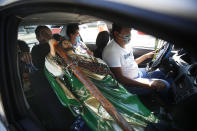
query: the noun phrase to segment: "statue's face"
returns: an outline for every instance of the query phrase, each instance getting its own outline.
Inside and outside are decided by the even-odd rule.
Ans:
[[[62,42],[62,46],[64,49],[68,48],[66,49],[70,48],[71,49],[67,50],[67,54],[69,55],[74,54],[73,49],[72,51],[72,46],[70,42],[70,41],[65,40],[63,41]]]
[[[65,41],[62,41],[62,44],[63,48],[72,48],[72,47],[71,43],[67,40],[63,40]]]

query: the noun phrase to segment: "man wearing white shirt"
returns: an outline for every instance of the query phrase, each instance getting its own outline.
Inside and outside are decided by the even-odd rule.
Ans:
[[[145,94],[150,93],[156,90],[156,91],[160,91],[167,90],[170,86],[168,82],[164,80],[160,79],[165,76],[161,71],[157,71],[152,73],[149,73],[153,75],[149,75],[144,69],[140,69],[138,68],[138,64],[149,58],[152,58],[154,53],[152,52],[151,52],[140,57],[136,59],[134,59],[133,52],[132,48],[127,48],[127,46],[126,46],[129,42],[131,37],[130,30],[131,32],[131,28],[127,27],[123,27],[117,24],[113,24],[112,29],[112,34],[114,39],[110,41],[108,45],[104,48],[102,55],[103,60],[107,63],[111,70],[114,74],[117,80],[124,85],[126,89],[135,94]],[[157,73],[158,77],[154,75]],[[158,79],[153,79],[156,78]]]

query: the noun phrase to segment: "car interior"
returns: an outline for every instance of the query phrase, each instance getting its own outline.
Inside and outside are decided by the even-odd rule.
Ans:
[[[195,128],[195,122],[192,118],[196,119],[196,109],[195,105],[197,98],[197,88],[196,90],[197,82],[197,59],[191,52],[184,48],[174,44],[172,38],[168,39],[164,39],[168,36],[160,37],[162,33],[158,35],[154,32],[148,31],[142,25],[141,29],[136,20],[130,25],[134,24],[133,30],[143,29],[141,30],[149,33],[141,35],[152,35],[156,40],[165,41],[159,48],[154,48],[157,46],[147,47],[137,46],[133,47],[134,53],[134,57],[137,58],[142,55],[151,51],[158,51],[155,60],[149,59],[138,66],[142,68],[147,68],[147,70],[152,70],[159,69],[165,72],[166,76],[173,79],[172,89],[171,93],[173,102],[169,105],[165,105],[158,97],[157,94],[138,96],[144,105],[160,119],[166,122],[175,130],[182,131]],[[39,71],[35,71],[28,74],[26,82],[21,75],[15,84],[20,85],[18,88],[22,87],[20,95],[24,96],[25,104],[28,107],[30,115],[34,118],[34,120],[42,129],[51,131],[58,130],[58,131],[71,129],[72,124],[78,119],[73,115],[69,109],[64,107],[51,87],[43,72]],[[33,46],[39,44],[37,43],[34,32],[37,25],[55,25],[63,27],[60,33],[63,37],[67,37],[65,34],[66,26],[70,23],[78,23],[81,25],[101,21],[105,22],[108,28],[108,32],[110,33],[112,23],[117,20],[116,14],[112,14],[112,18],[109,18],[101,12],[96,15],[90,11],[86,11],[85,7],[80,10],[77,10],[77,6],[69,11],[70,8],[65,9],[62,7],[58,9],[57,7],[50,4],[46,7],[41,6],[44,8],[30,7],[34,10],[23,13],[17,12],[16,15],[17,21],[15,21],[17,33],[9,32],[16,35],[11,42],[15,43],[18,39],[25,41],[29,48],[32,48]],[[97,50],[96,42],[96,35],[94,42],[86,42],[84,37],[81,35],[81,39],[93,53]],[[16,59],[18,64],[15,68],[20,75],[22,70],[19,55],[20,57],[20,52],[16,49],[12,49],[13,54],[16,54]],[[23,124],[23,122],[28,123],[28,121],[22,120],[19,122],[23,125],[23,129],[31,127],[31,130],[37,130],[36,126],[30,124]],[[123,20],[118,22],[127,25],[129,24],[123,21],[127,16]],[[31,31],[27,33],[28,27],[31,27]],[[26,39],[34,39],[32,41]],[[21,32],[22,27],[26,27],[22,30]],[[59,3],[58,7],[62,5]],[[21,112],[25,110],[24,108]],[[25,31],[24,33],[20,33]]]
[[[185,106],[185,104],[189,104],[188,101],[185,103],[186,100],[191,99],[190,101],[194,101],[196,99],[195,90],[196,73],[194,72],[196,67],[195,60],[190,54],[182,49],[173,48],[172,44],[166,42],[161,48],[157,55],[156,59],[149,68],[160,68],[160,70],[164,71],[167,77],[172,77],[174,82],[173,89],[173,93],[172,97],[173,101],[172,105],[166,107],[158,97],[156,94],[152,95],[143,95],[139,97],[146,107],[152,111],[159,117],[162,119],[166,119],[166,121],[172,121],[176,120],[177,123],[182,122],[183,118],[185,120],[190,114],[185,116],[178,113],[183,113],[181,106]],[[56,95],[53,91],[44,75],[40,71],[39,73],[30,75],[31,84],[29,88],[24,92],[28,102],[32,110],[42,123],[47,130],[53,130],[57,129],[60,130],[69,129],[74,121],[77,119],[72,116],[69,110],[63,107],[58,99]],[[71,13],[53,12],[48,13],[43,13],[35,14],[25,17],[20,24],[20,26],[28,25],[45,24],[45,25],[50,24],[64,25],[63,30],[65,30],[65,26],[70,23],[80,22],[81,24],[94,22],[97,21],[101,21],[101,19],[86,15],[82,15]],[[134,47],[134,53],[135,59],[142,55],[149,52],[154,51],[154,48],[140,47]],[[85,42],[88,48],[94,52],[96,48],[96,43]],[[151,63],[151,59],[149,59],[138,66],[146,69],[147,63]],[[194,109],[188,105],[183,111]],[[48,16],[59,16],[55,20]],[[66,34],[62,33],[64,31],[61,31],[62,37],[67,37]],[[173,123],[175,128],[179,129],[180,127]],[[111,27],[111,23],[107,22],[109,27]],[[185,89],[185,83],[188,86]],[[35,18],[40,19],[35,21]],[[30,45],[33,43],[29,43]]]

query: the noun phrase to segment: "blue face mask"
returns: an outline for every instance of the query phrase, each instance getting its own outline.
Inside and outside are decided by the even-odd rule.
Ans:
[[[77,43],[80,42],[80,36],[77,36],[75,39],[76,44]]]

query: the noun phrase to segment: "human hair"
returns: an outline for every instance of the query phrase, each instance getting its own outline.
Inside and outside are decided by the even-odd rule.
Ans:
[[[66,33],[69,38],[71,34],[75,34],[77,29],[78,31],[79,29],[78,24],[76,23],[72,23],[74,24],[69,24],[67,27]]]
[[[104,48],[107,44],[109,41],[109,37],[110,37],[108,32],[107,31],[103,31],[99,33],[96,39],[96,45],[97,47],[95,51],[94,52],[94,56],[102,59],[102,53]]]
[[[21,52],[30,52],[30,50],[26,42],[21,40],[17,40],[18,44],[18,46]]]
[[[96,40],[96,44],[97,48],[99,48],[103,49],[107,44],[109,40],[109,33],[107,31],[103,31],[99,33]]]
[[[114,39],[114,32],[116,31],[120,33],[123,27],[119,24],[115,23],[112,24],[112,29],[111,34]]]
[[[46,26],[41,25],[37,26],[37,27],[35,31],[36,37],[39,38],[40,36],[40,34],[41,30],[46,29],[50,29]]]

